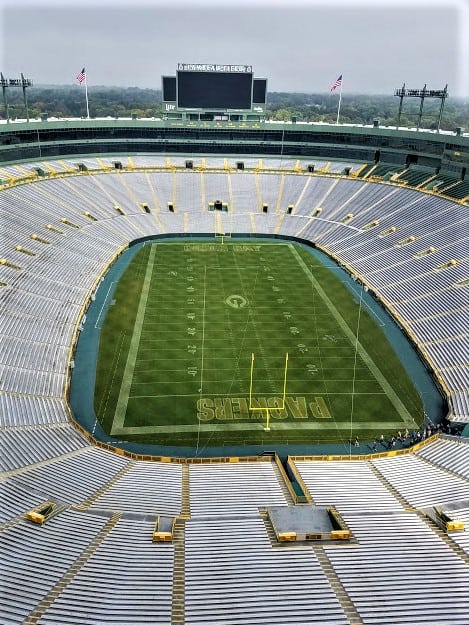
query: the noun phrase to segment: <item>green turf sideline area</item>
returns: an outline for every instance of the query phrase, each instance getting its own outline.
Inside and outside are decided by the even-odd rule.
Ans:
[[[366,305],[359,306],[349,289],[325,266],[320,264],[303,246],[292,243],[236,243],[204,242],[156,243],[142,247],[121,278],[102,328],[95,388],[95,412],[105,431],[121,440],[198,447],[217,445],[346,442],[357,435],[361,441],[421,424],[423,409],[418,393],[375,319],[368,314]],[[252,407],[270,408],[270,432],[264,432],[266,411],[249,409],[251,354],[255,354],[252,385]],[[285,405],[281,411],[286,353],[289,353]]]

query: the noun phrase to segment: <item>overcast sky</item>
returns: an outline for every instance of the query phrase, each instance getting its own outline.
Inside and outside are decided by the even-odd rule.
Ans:
[[[6,77],[17,77],[21,71],[37,84],[76,84],[75,76],[85,65],[89,85],[112,85],[160,88],[162,74],[175,74],[177,62],[192,63],[251,64],[257,77],[267,77],[269,91],[326,92],[339,74],[343,74],[343,92],[390,94],[404,82],[410,87],[442,88],[448,82],[450,95],[469,96],[469,3],[464,0],[304,0],[239,0],[235,2],[184,0],[140,0],[136,3],[119,0],[0,0],[0,25],[2,36],[0,67]]]

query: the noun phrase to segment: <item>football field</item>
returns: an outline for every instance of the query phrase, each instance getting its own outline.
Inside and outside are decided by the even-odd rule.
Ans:
[[[301,246],[291,243],[244,243],[227,240],[206,242],[154,243],[141,248],[119,281],[102,329],[95,390],[95,412],[104,429],[120,440],[188,446],[336,442],[345,442],[358,435],[360,441],[419,425],[423,409],[418,394],[384,335],[380,323],[360,295],[353,295],[331,270]]]

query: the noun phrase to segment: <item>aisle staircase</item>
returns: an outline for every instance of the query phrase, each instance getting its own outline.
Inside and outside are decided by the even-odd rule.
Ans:
[[[350,625],[362,625],[362,620],[355,606],[345,588],[336,573],[323,547],[314,545],[313,549],[323,572],[325,575],[340,604],[348,619]]]
[[[176,521],[174,528],[173,538],[174,554],[173,575],[172,598],[171,621],[171,625],[181,625],[185,619],[185,521],[179,517]]]

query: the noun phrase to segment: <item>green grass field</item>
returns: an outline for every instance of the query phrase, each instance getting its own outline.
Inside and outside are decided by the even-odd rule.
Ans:
[[[305,249],[292,243],[233,243],[214,240],[210,243],[157,243],[145,246],[139,251],[120,280],[102,329],[95,389],[95,412],[105,431],[121,440],[188,446],[336,442],[346,442],[357,435],[361,441],[421,424],[423,408],[418,394],[375,319],[340,280]],[[285,402],[283,396],[286,352],[288,361]],[[269,407],[270,431],[263,430]]]

